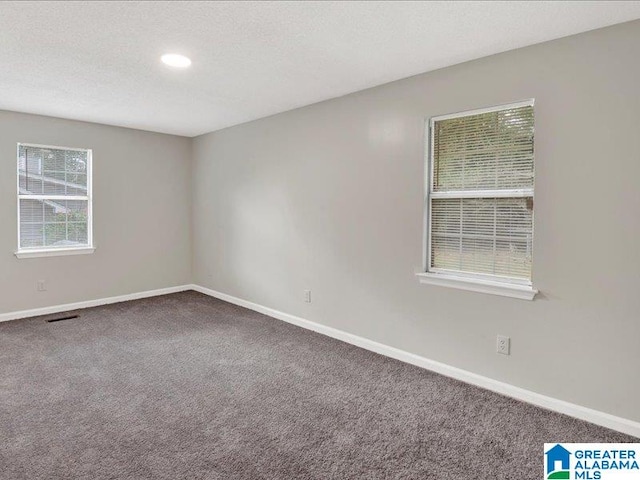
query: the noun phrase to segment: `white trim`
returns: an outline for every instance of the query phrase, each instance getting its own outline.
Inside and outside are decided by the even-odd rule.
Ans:
[[[21,226],[20,195],[20,161],[19,163],[20,155],[20,149],[21,143],[17,143],[16,148],[16,153],[15,160],[18,173],[16,176],[16,185],[18,194],[16,207],[17,211],[17,226],[16,230],[17,244],[17,249],[20,250],[21,240]]]
[[[436,285],[489,294],[499,295],[529,300],[533,300],[538,291],[532,288],[530,280],[527,285],[522,286],[520,282],[497,275],[483,275],[472,272],[455,271],[453,275],[432,266],[432,219],[433,199],[464,198],[534,198],[534,188],[496,190],[444,191],[434,192],[432,186],[434,175],[434,133],[435,123],[439,121],[470,116],[516,108],[534,106],[535,98],[526,100],[484,108],[431,117],[425,120],[425,165],[424,202],[423,225],[423,271],[416,274],[419,278],[420,283]],[[533,215],[532,211],[531,245],[533,243]]]
[[[44,182],[60,185],[62,185],[79,190],[83,190],[87,189],[87,186],[72,183],[46,176],[42,174],[37,175],[31,174],[28,178],[40,180]],[[26,172],[19,170],[18,172],[19,176],[27,178]],[[28,197],[27,193],[22,195],[25,197]],[[35,198],[39,195],[34,195]],[[66,198],[67,196],[62,195]]]
[[[96,247],[81,246],[83,247],[63,248],[35,249],[30,250],[28,249],[19,250],[13,253],[15,256],[20,259],[44,257],[63,256],[73,255],[90,254],[94,253]]]
[[[429,273],[433,273],[450,277],[457,279],[466,280],[470,279],[472,281],[476,280],[481,281],[496,282],[501,285],[501,284],[505,283],[521,285],[532,287],[532,282],[527,279],[515,277],[501,276],[490,274],[463,272],[442,268],[436,268],[429,272],[417,272],[418,274]]]
[[[48,200],[48,198],[44,198],[41,196],[36,199],[42,201],[46,204],[56,209],[61,209],[65,210],[65,213],[67,213],[69,209],[53,201]],[[19,188],[19,199],[21,198],[26,199],[24,198],[28,195],[22,194],[25,190],[21,188]]]
[[[431,237],[432,201],[431,195],[432,191],[432,180],[434,177],[434,163],[431,158],[433,155],[435,142],[434,127],[433,119],[426,122],[426,135],[428,135],[428,148],[425,154],[425,172],[429,172],[425,177],[425,210],[423,215],[424,223],[424,233],[426,240],[423,240],[423,247],[426,251],[423,257],[424,262],[423,271],[427,272],[432,264],[432,239]]]
[[[94,247],[93,228],[93,149],[87,149],[87,157],[88,161],[87,170],[87,196],[89,197],[88,201],[87,210],[88,219],[87,224],[87,236],[88,246]]]
[[[190,290],[194,290],[204,294],[266,315],[365,349],[413,365],[531,404],[640,438],[640,422],[627,419],[550,397],[483,376],[389,346],[349,333],[295,316],[267,307],[197,285],[183,285],[105,298],[60,305],[0,314],[0,322],[56,313],[163,295]]]
[[[437,116],[431,117],[431,122],[446,120],[450,119],[483,114],[508,109],[512,109],[530,106],[534,106],[535,99],[531,98],[526,100],[483,108],[458,112]]]
[[[122,295],[104,298],[59,305],[6,313],[0,315],[0,322],[8,321],[69,311],[134,300],[180,292],[190,290],[195,290],[194,285],[183,285]]]
[[[432,191],[430,195],[432,199],[467,198],[520,198],[533,197],[533,188],[529,188],[525,189],[516,189],[494,190],[480,190],[440,191]]]
[[[24,142],[18,142],[18,147],[21,146],[37,148],[50,149],[66,150],[73,151],[87,151],[92,149],[87,148],[71,147],[60,146],[50,145],[37,144]]]
[[[93,150],[89,148],[79,148],[32,144],[18,142],[16,149],[16,165],[18,169],[16,178],[17,190],[17,250],[15,254],[17,258],[30,258],[50,256],[57,256],[94,253],[95,249],[93,241]],[[40,200],[44,202],[48,200],[74,200],[87,201],[87,244],[79,248],[51,248],[51,247],[32,249],[21,249],[21,224],[20,199],[30,200]],[[87,154],[87,183],[86,187],[87,191],[87,196],[69,195],[33,195],[21,194],[20,183],[20,171],[19,166],[20,150],[20,146],[27,147],[86,152]],[[45,178],[41,174],[40,178]]]
[[[26,194],[19,193],[19,199],[28,200],[49,200],[60,201],[64,200],[75,201],[88,201],[90,200],[89,196],[68,195],[48,195],[44,194],[40,195]]]
[[[256,311],[263,314],[336,339],[397,360],[417,366],[466,383],[471,384],[540,407],[621,432],[640,438],[640,423],[537,393],[442,363],[327,326],[323,325],[242,299],[197,285],[192,285],[192,289],[215,298]]]
[[[526,300],[533,300],[538,291],[531,286],[522,284],[489,280],[451,275],[440,273],[425,272],[416,274],[421,284],[427,284],[460,289],[470,291],[489,294],[504,296]]]

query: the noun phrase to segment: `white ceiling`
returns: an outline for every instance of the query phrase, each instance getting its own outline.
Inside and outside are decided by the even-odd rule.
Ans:
[[[496,2],[475,1],[465,2],[123,2],[0,2],[0,109],[27,112],[190,136],[194,136],[449,65],[609,25],[640,18],[640,1]],[[158,60],[167,51],[189,55],[194,65],[185,71],[170,70]]]

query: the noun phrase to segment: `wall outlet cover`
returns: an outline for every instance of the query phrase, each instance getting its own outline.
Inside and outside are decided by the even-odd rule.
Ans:
[[[510,337],[505,336],[501,335],[497,335],[497,343],[496,348],[498,353],[506,355],[510,355]]]

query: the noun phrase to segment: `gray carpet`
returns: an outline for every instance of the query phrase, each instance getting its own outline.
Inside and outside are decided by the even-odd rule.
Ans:
[[[544,441],[625,442],[633,438],[497,395],[193,292],[188,292],[82,310],[80,318],[50,324],[39,318],[0,323],[0,477],[4,479],[476,479],[539,479],[542,473],[542,450]]]

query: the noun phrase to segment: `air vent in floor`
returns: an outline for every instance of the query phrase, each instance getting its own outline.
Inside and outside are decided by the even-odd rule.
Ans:
[[[75,314],[77,315],[70,315],[57,317],[46,320],[49,323],[55,322],[72,319],[78,318],[79,315]]]

